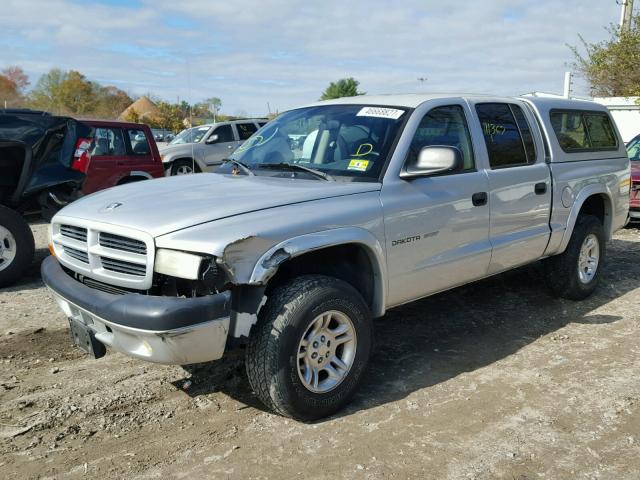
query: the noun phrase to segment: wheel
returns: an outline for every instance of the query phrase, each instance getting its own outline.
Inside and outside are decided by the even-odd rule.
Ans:
[[[544,260],[545,281],[553,293],[560,297],[575,300],[580,300],[589,296],[595,289],[599,281],[601,271],[605,258],[605,237],[603,227],[599,219],[591,215],[579,215],[568,245],[566,249],[562,254]]]
[[[246,356],[246,368],[250,384],[259,399],[268,407],[281,415],[305,421],[310,421],[333,414],[349,402],[357,389],[366,367],[372,346],[372,331],[370,313],[360,294],[349,284],[336,278],[317,275],[310,275],[296,278],[274,290],[259,315],[258,321],[250,335]]]
[[[178,160],[173,163],[171,169],[171,175],[181,175],[190,174],[194,173],[194,161],[186,159],[181,159],[183,160]]]
[[[30,265],[34,255],[34,238],[29,226],[20,214],[4,206],[0,206],[0,288],[11,284],[20,278],[24,272]]]

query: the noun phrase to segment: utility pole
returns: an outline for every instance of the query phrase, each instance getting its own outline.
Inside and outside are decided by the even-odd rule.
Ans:
[[[634,0],[616,0],[619,5],[621,5],[621,9],[620,26],[621,32],[628,32],[631,27],[631,22],[633,11],[633,6]]]
[[[572,89],[572,72],[568,71],[566,73],[565,71],[564,86],[564,91],[563,95],[566,99],[571,97]]]

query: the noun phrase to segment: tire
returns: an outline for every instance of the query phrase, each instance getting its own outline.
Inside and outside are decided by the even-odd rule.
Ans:
[[[10,285],[19,279],[30,265],[33,259],[34,253],[34,238],[30,227],[20,214],[4,206],[0,206],[0,287],[4,287]]]
[[[563,253],[547,259],[543,261],[545,280],[548,286],[555,295],[564,298],[574,300],[582,300],[591,295],[599,283],[600,275],[605,259],[605,236],[603,226],[599,219],[591,215],[584,214],[579,216],[567,247]],[[594,268],[593,264],[589,275],[585,270],[585,264],[581,263],[581,253],[583,246],[594,255],[582,258],[598,258]],[[590,239],[596,239],[597,245],[591,244],[590,250],[586,243]]]
[[[268,408],[281,415],[304,421],[310,421],[325,417],[338,411],[350,401],[357,389],[367,365],[372,347],[372,324],[369,309],[358,292],[349,284],[336,278],[317,275],[300,276],[274,289],[259,314],[258,321],[251,332],[246,354],[246,367],[249,383],[258,397]],[[348,329],[350,325],[354,334],[348,341],[349,333],[333,334],[331,330]],[[330,319],[326,328],[313,335],[316,327],[326,319]],[[329,369],[333,369],[336,374],[342,372],[341,379],[329,375]],[[304,378],[307,372],[312,380],[306,386]],[[309,340],[308,347],[302,347],[303,336]],[[325,340],[320,336],[324,331],[327,335]],[[316,367],[320,373],[311,374]],[[337,362],[336,357],[343,363],[341,367]],[[323,366],[316,365],[323,359]],[[314,362],[311,369],[308,362]],[[313,392],[314,378],[316,387]],[[313,349],[318,343],[318,350]]]
[[[182,159],[174,162],[171,167],[171,176],[178,175],[182,175],[196,173],[198,170],[197,165],[192,160],[186,159]]]

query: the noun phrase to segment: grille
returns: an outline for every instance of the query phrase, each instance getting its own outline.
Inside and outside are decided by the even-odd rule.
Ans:
[[[143,277],[146,275],[146,265],[143,265],[121,260],[119,260],[102,256],[100,258],[103,268],[110,271],[131,275]]]
[[[147,251],[146,244],[143,242],[138,240],[109,233],[101,232],[99,238],[99,242],[102,247],[104,247],[139,254],[146,255]]]
[[[106,285],[103,289],[110,287],[144,291],[150,288],[153,280],[153,259],[155,251],[152,237],[136,230],[88,221],[84,224],[78,223],[73,219],[61,219],[60,223],[54,222],[52,226],[52,240],[60,262],[74,273],[85,276]]]
[[[79,261],[84,263],[89,264],[89,260],[88,253],[77,249],[66,246],[64,246],[63,249],[66,254],[71,257]]]
[[[124,295],[131,292],[126,290],[116,287],[100,282],[94,280],[86,277],[81,280],[85,285],[91,288],[102,291],[107,293],[119,295]]]
[[[86,243],[87,239],[87,229],[85,228],[68,225],[60,225],[60,232],[63,236],[77,240]]]

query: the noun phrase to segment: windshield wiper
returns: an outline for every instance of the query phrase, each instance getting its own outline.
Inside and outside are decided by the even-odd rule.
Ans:
[[[330,175],[321,171],[295,163],[279,162],[281,163],[275,163],[259,164],[257,168],[266,169],[271,169],[296,170],[303,171],[311,174],[317,177],[327,181],[335,181],[335,179]]]
[[[238,160],[233,159],[229,158],[226,158],[221,162],[226,163],[231,163],[236,166],[241,170],[248,175],[253,176],[255,176],[255,173],[244,163]]]

